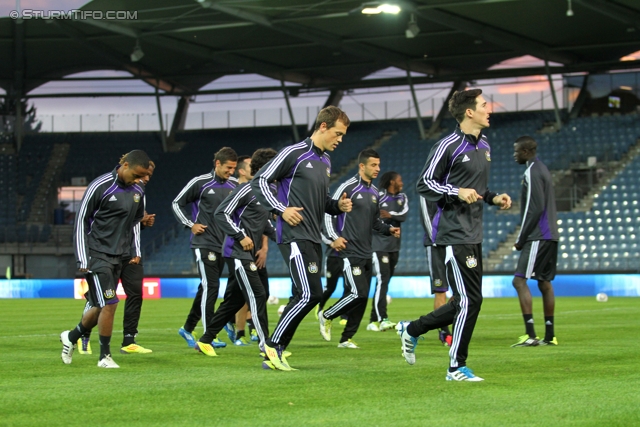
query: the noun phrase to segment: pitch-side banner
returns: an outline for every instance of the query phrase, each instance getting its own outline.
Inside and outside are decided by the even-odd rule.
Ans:
[[[611,296],[624,296],[635,297],[640,296],[640,274],[605,274],[601,275],[558,275],[553,283],[556,296],[594,296],[601,292]],[[87,283],[82,279],[18,279],[16,280],[0,280],[0,298],[82,298],[87,289]],[[170,298],[192,298],[196,293],[200,282],[199,278],[145,278],[143,284],[143,295],[145,299]],[[431,298],[430,278],[426,276],[397,276],[392,278],[389,287],[389,295],[393,298]],[[488,298],[497,297],[513,297],[517,295],[511,283],[514,276],[484,276],[483,281],[483,295]],[[282,298],[288,298],[291,294],[291,280],[287,278],[269,278],[270,294]],[[343,282],[342,277],[332,297],[339,298],[343,293]],[[535,281],[529,281],[531,291],[534,296],[540,295]],[[226,279],[222,279],[218,297],[223,297],[226,286]],[[121,284],[118,288],[118,296],[122,299],[127,298]],[[370,294],[371,298],[375,291],[375,279],[373,279]]]

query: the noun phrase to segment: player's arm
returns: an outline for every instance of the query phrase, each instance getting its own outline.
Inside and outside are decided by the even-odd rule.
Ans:
[[[450,184],[445,184],[443,178],[446,173],[450,159],[449,151],[441,144],[435,144],[431,150],[416,186],[419,195],[424,196],[428,201],[438,202],[443,200],[448,203],[452,203],[458,201],[459,192],[459,188]]]
[[[376,204],[373,223],[372,227],[375,232],[382,235],[391,235],[391,229],[395,229],[399,230],[399,229],[383,222],[380,216],[380,211],[379,206],[380,205]]]
[[[535,230],[544,211],[545,204],[544,189],[542,181],[530,167],[523,177],[527,187],[527,191],[526,195],[524,213],[523,213],[521,229],[515,244],[516,248],[521,248],[528,239],[529,235]]]
[[[250,185],[257,200],[268,210],[276,214],[281,216],[287,208],[273,193],[270,188],[270,184],[275,181],[284,179],[290,175],[296,161],[296,150],[291,147],[286,147],[260,169],[252,179]]]
[[[408,214],[409,206],[408,199],[405,193],[400,193],[399,196],[402,203],[401,207],[403,207],[398,211],[388,211],[390,216],[393,221],[402,222],[406,220]]]
[[[190,219],[186,209],[187,205],[194,202],[197,202],[200,196],[200,189],[204,180],[200,177],[196,177],[190,181],[181,191],[172,202],[172,211],[177,220],[186,227],[193,230],[195,223]],[[193,234],[201,234],[195,232]],[[198,224],[202,227],[205,226]]]
[[[88,236],[88,231],[90,227],[91,218],[94,212],[98,211],[101,202],[102,194],[100,190],[100,181],[96,180],[89,185],[82,199],[80,209],[76,216],[74,226],[74,248],[76,256],[77,264],[78,269],[86,271],[88,268],[89,259]]]
[[[247,237],[245,232],[234,222],[232,216],[236,210],[247,205],[250,198],[251,187],[250,184],[234,189],[220,204],[215,211],[214,216],[214,220],[223,232],[237,241],[240,242]]]

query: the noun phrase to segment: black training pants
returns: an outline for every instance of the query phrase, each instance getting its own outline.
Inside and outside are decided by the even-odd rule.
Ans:
[[[373,252],[373,269],[376,279],[376,286],[372,306],[370,318],[370,322],[380,322],[384,319],[388,319],[387,308],[387,295],[390,280],[394,273],[399,257],[399,252]]]
[[[345,280],[345,287],[349,289],[349,293],[341,298],[332,306],[324,311],[324,316],[328,319],[333,319],[343,314],[348,313],[348,321],[342,334],[341,343],[353,337],[357,331],[360,324],[366,308],[369,290],[372,274],[372,262],[371,258],[364,259],[360,258],[348,257],[343,259],[343,272]]]
[[[431,330],[444,327],[453,323],[453,341],[449,352],[450,360],[450,367],[454,368],[465,366],[468,354],[468,348],[482,304],[482,252],[481,243],[471,245],[433,246],[432,251],[444,251],[444,256],[433,257],[445,260],[446,274],[446,280],[453,293],[453,298],[446,304],[426,315],[414,321],[408,326],[407,331],[411,336],[417,337]]]
[[[220,305],[208,325],[205,333],[199,341],[210,343],[224,327],[230,318],[234,318],[239,309],[246,303],[251,311],[253,323],[261,343],[264,343],[269,334],[266,304],[267,299],[265,289],[258,272],[258,268],[253,261],[225,258],[228,267],[231,272],[226,288],[224,300]]]
[[[201,321],[206,332],[207,324],[214,314],[220,283],[220,277],[223,271],[224,265],[224,259],[220,253],[207,249],[202,249],[198,248],[194,250],[196,262],[201,279],[198,289],[187,318],[184,327],[188,332],[192,332],[200,319]]]
[[[297,328],[306,315],[322,300],[322,284],[321,280],[322,270],[322,252],[321,245],[310,241],[296,241],[289,244],[279,244],[282,253],[288,266],[294,287],[293,295],[282,314],[271,337],[267,342],[270,346],[277,345],[288,346]]]

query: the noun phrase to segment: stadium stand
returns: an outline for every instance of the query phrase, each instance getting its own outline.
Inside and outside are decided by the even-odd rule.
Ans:
[[[61,177],[62,183],[68,183],[73,176],[85,176],[89,181],[112,168],[121,155],[134,148],[144,149],[156,163],[158,168],[147,190],[147,211],[157,214],[156,225],[143,233],[147,274],[165,276],[195,273],[189,242],[189,232],[177,225],[170,208],[171,201],[193,176],[211,171],[213,154],[223,146],[231,146],[240,154],[250,154],[259,147],[270,146],[277,149],[291,142],[291,129],[286,127],[186,131],[178,134],[178,141],[185,141],[181,151],[164,153],[158,133],[146,132],[50,134],[28,135],[20,154],[0,154],[0,185],[7,191],[0,192],[0,243],[46,243],[52,231],[51,224],[24,224],[40,175],[55,143],[66,142],[71,146]],[[516,203],[519,199],[523,167],[513,161],[513,140],[528,133],[538,139],[540,157],[552,170],[566,169],[577,162],[585,162],[590,155],[601,161],[619,160],[640,137],[640,122],[636,114],[576,118],[558,132],[544,132],[545,124],[554,119],[551,111],[492,114],[492,126],[487,132],[492,149],[491,189],[509,193]],[[640,260],[640,241],[637,231],[640,220],[638,196],[640,192],[640,159],[636,158],[597,195],[589,212],[559,212],[561,236],[558,271],[637,270]],[[346,178],[356,173],[357,167],[343,168],[353,163],[362,149],[371,145],[385,133],[389,138],[377,148],[382,157],[382,171],[395,170],[402,174],[411,210],[403,229],[403,245],[397,270],[399,274],[424,273],[425,258],[415,182],[436,139],[420,140],[415,120],[393,120],[376,122],[353,123],[343,143],[332,156],[333,170],[342,172],[332,185],[332,191]],[[517,228],[520,219],[518,208],[507,213],[485,208],[483,255],[488,258]],[[271,275],[286,275],[287,269],[275,244],[270,243],[268,267]],[[514,251],[497,262],[495,271],[512,272],[520,254]],[[454,119],[445,119],[441,125],[442,131],[437,137],[445,136],[455,125]]]

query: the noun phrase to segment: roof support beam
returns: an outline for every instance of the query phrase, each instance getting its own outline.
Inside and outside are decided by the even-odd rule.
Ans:
[[[640,13],[634,10],[621,5],[609,0],[574,0],[576,3],[602,14],[622,22],[637,29],[640,29]]]
[[[426,139],[426,136],[418,101],[411,76],[411,72],[407,69],[407,78],[410,88],[414,105],[416,116],[420,137],[422,140]],[[385,108],[386,110],[386,103]]]
[[[89,19],[81,22],[107,30],[118,34],[137,39],[144,38],[145,43],[152,44],[162,48],[170,49],[177,52],[185,52],[198,57],[222,63],[256,72],[275,79],[280,80],[284,78],[289,81],[300,83],[310,83],[312,79],[308,76],[301,73],[291,72],[274,65],[254,60],[230,53],[219,53],[211,49],[195,44],[182,41],[171,37],[159,35],[154,36],[150,36],[146,33],[137,31],[122,25]]]
[[[580,91],[572,108],[569,115],[569,119],[574,119],[578,117],[587,99],[589,94],[588,90],[589,74],[585,74],[583,82]]]
[[[427,74],[433,74],[436,72],[435,67],[425,64],[421,61],[415,61],[411,62],[409,58],[404,55],[398,53],[361,43],[345,43],[339,38],[314,29],[290,23],[280,23],[275,24],[263,16],[252,12],[248,12],[219,3],[205,3],[210,8],[237,18],[252,22],[256,24],[287,35],[300,39],[309,41],[334,49],[360,57],[373,58],[386,64],[395,66],[402,69],[408,69]]]
[[[24,119],[22,115],[23,106],[22,103],[25,91],[24,82],[25,69],[24,50],[24,39],[25,25],[22,19],[18,19],[14,21],[15,40],[14,38],[14,69],[13,94],[15,97],[15,106],[14,137],[16,149],[19,153],[23,141],[24,127]]]
[[[412,7],[411,5],[402,3],[420,17],[438,24],[444,25],[487,41],[499,46],[503,46],[518,52],[527,53],[542,59],[546,59],[565,64],[577,62],[578,58],[574,55],[569,53],[557,52],[552,51],[550,47],[543,44],[515,34],[505,31],[438,9],[420,10],[420,7]]]
[[[158,78],[157,74],[139,64],[132,64],[118,52],[98,42],[87,40],[84,34],[76,29],[68,25],[61,20],[51,20],[52,23],[57,26],[72,39],[88,47],[101,55],[118,67],[125,70],[138,77],[150,85],[169,93],[178,93],[190,89],[181,87],[174,83]]]
[[[178,131],[184,130],[185,125],[188,111],[191,100],[190,96],[181,96],[178,103],[167,141],[167,149],[171,150],[176,142],[176,135]]]
[[[300,140],[299,133],[295,121],[294,114],[290,102],[288,90],[285,85],[285,81],[281,81],[281,85],[290,119],[292,129],[292,133],[294,142],[299,142]]]

